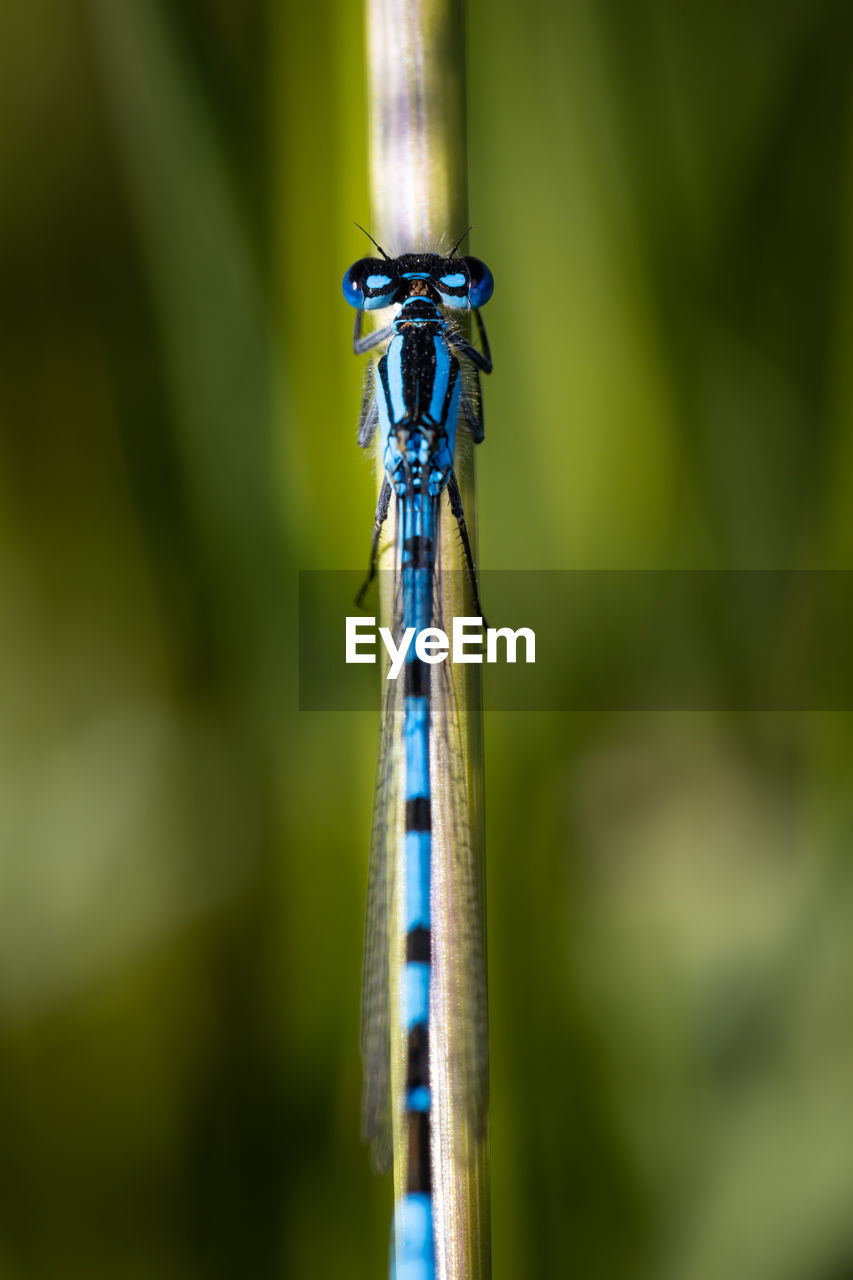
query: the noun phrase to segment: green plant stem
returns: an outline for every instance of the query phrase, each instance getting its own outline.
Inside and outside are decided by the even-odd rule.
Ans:
[[[423,250],[448,250],[468,226],[465,72],[465,15],[462,0],[367,0],[368,98],[370,153],[371,233],[390,255]],[[444,1280],[487,1280],[491,1276],[488,1133],[457,1132],[460,1121],[436,1070],[433,1076],[433,1181],[437,1229],[438,1273]],[[453,864],[472,860],[484,920],[482,697],[479,667],[473,664],[454,670],[457,718],[453,747],[458,751],[468,789],[468,846],[463,853],[436,827],[433,855],[434,893],[455,893]],[[443,614],[445,618],[470,612],[455,523],[445,506],[437,553],[441,573]],[[470,534],[476,554],[476,517],[473,448],[465,431],[458,432],[455,464]],[[439,990],[436,1002],[448,1016],[430,1017],[431,1064],[454,1060],[453,1035],[459,1032],[452,1015],[453,990]],[[455,960],[439,951],[455,944],[433,933],[434,954],[439,952],[437,985],[450,987]],[[395,1185],[400,1197],[404,1141],[400,1114],[395,1115]],[[391,991],[396,992],[402,957],[392,957]],[[433,798],[438,810],[453,799],[439,795]],[[391,602],[386,597],[382,605],[388,619]]]

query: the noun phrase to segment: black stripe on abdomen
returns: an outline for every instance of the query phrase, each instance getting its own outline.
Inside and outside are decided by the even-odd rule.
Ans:
[[[429,1112],[411,1111],[407,1114],[408,1137],[408,1160],[406,1189],[408,1193],[432,1193],[431,1158],[430,1145],[431,1125]]]
[[[414,535],[403,540],[403,562],[415,568],[428,568],[432,561],[432,551],[433,543],[432,538],[422,535]]]
[[[431,828],[431,803],[429,797],[421,796],[406,801],[405,822],[405,828],[407,832],[429,832]]]

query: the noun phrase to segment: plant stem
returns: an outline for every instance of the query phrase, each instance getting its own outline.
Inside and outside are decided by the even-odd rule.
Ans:
[[[448,250],[468,226],[465,73],[465,16],[463,0],[367,0],[368,98],[370,153],[371,233],[392,257],[405,252]],[[453,1036],[465,1037],[466,1027],[459,1027],[458,1001],[452,988],[459,934],[433,929],[437,1015],[430,1017],[430,1053],[433,1103],[432,1156],[438,1275],[442,1280],[488,1280],[491,1274],[490,1251],[488,1132],[469,1132],[454,1098],[453,1069],[443,1075],[443,1066],[461,1055]],[[457,721],[450,731],[443,725],[445,741],[458,755],[467,790],[466,834],[456,845],[447,835],[453,824],[436,821],[433,858],[433,897],[451,909],[466,897],[455,878],[459,866],[474,879],[480,920],[471,924],[484,932],[485,894],[483,840],[482,698],[479,665],[469,664],[453,670]],[[437,552],[442,594],[441,605],[445,619],[469,613],[455,523],[445,506]],[[466,431],[459,429],[455,465],[471,539],[476,555],[476,521],[473,447]],[[401,1109],[395,1107],[395,1196],[402,1194],[405,1148]],[[395,1097],[401,1097],[404,1065],[399,1054],[391,1072],[396,1077]],[[404,957],[392,956],[391,992],[395,992]],[[436,795],[436,809],[453,803],[453,797]],[[388,619],[392,603],[386,596],[382,604]]]

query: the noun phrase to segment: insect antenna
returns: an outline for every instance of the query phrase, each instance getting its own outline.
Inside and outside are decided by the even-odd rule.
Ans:
[[[462,242],[467,236],[472,229],[472,225],[470,225],[460,237],[454,245],[448,256],[451,260]]]
[[[370,234],[361,225],[356,222],[355,224],[358,229],[364,233],[371,242],[379,251],[386,260],[391,260],[390,256],[385,251]]]

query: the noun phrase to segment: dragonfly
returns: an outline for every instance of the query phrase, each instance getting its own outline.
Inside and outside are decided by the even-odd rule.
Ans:
[[[483,913],[455,688],[448,664],[425,662],[410,645],[400,680],[385,681],[368,881],[368,902],[363,980],[361,1045],[364,1064],[362,1128],[379,1172],[394,1164],[395,1197],[390,1280],[420,1280],[486,1274],[467,1203],[481,1198],[473,1171],[482,1152],[488,1109],[488,1056]],[[474,559],[454,463],[458,427],[476,444],[485,438],[479,375],[493,370],[490,347],[479,309],[491,298],[495,282],[487,265],[473,256],[455,256],[461,239],[448,254],[410,253],[392,258],[369,236],[382,257],[362,258],[350,266],[343,279],[344,297],[356,310],[352,348],[359,355],[385,348],[368,373],[358,428],[358,444],[370,448],[378,430],[384,474],[374,520],[368,573],[359,601],[375,576],[383,529],[394,499],[393,630],[396,636],[441,625],[441,524],[449,512],[456,521],[476,613],[482,618]],[[447,312],[473,310],[482,349],[475,347]],[[363,336],[364,312],[397,307],[391,323]]]

